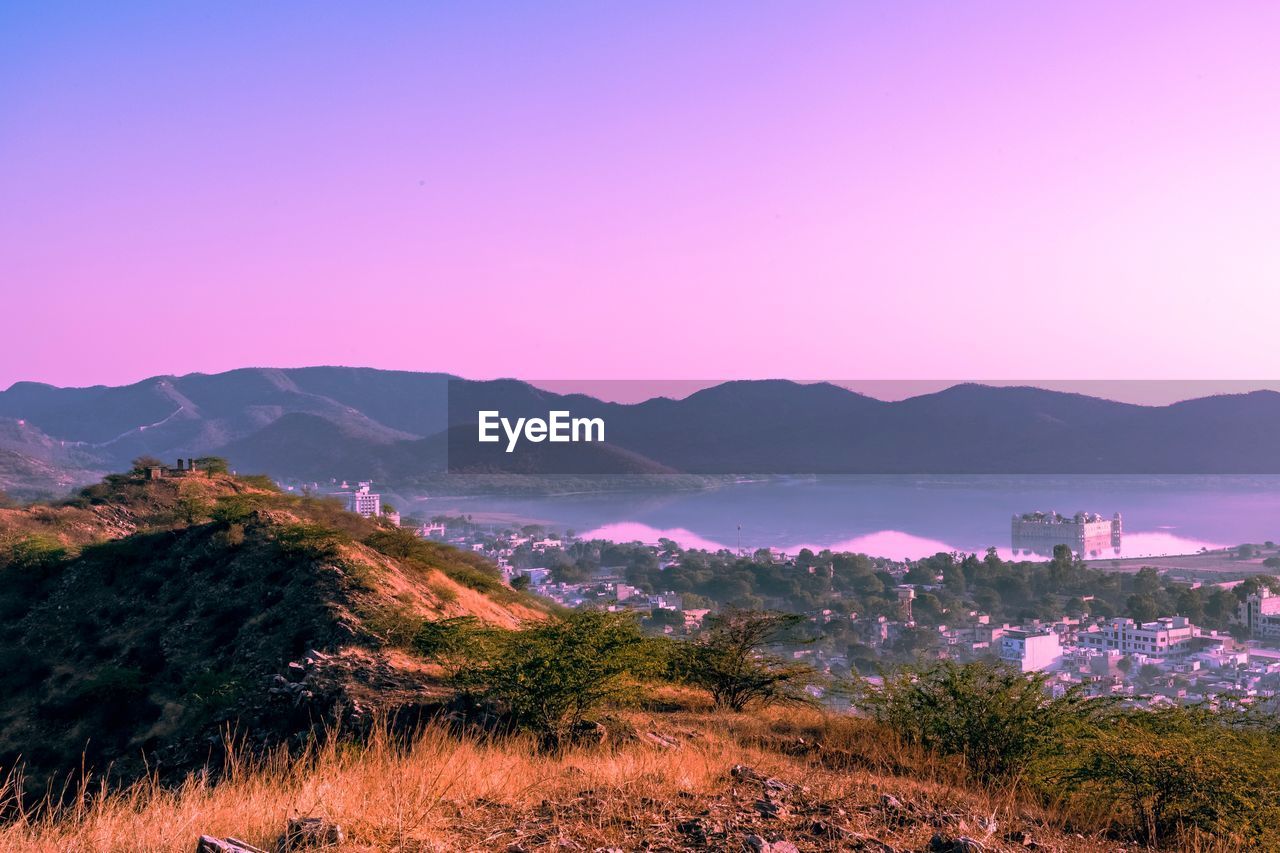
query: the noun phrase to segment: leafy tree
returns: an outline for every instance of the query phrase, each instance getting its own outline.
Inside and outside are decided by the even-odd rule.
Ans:
[[[189,525],[193,525],[202,520],[209,517],[214,508],[209,501],[197,495],[183,494],[178,497],[173,512],[176,520]]]
[[[763,706],[779,703],[811,703],[812,699],[805,689],[817,683],[817,674],[810,665],[786,660],[765,652],[765,648],[804,621],[804,617],[796,614],[732,609],[707,619],[707,626],[697,639],[676,648],[676,674],[682,681],[709,691],[716,707],[739,713],[752,704]]]
[[[657,627],[665,626],[676,627],[682,627],[684,624],[684,616],[680,611],[671,609],[659,608],[654,608],[646,621],[651,625]]]
[[[943,606],[937,596],[927,592],[916,597],[912,606],[912,613],[916,622],[925,625],[931,625],[935,626],[941,623],[943,616]]]
[[[213,474],[227,474],[229,471],[229,463],[225,458],[216,456],[204,456],[195,459],[194,464],[195,468]]]
[[[158,467],[163,467],[165,463],[156,457],[149,455],[143,455],[134,459],[131,465],[130,473],[134,475],[144,475],[149,468]]]
[[[1158,618],[1159,614],[1157,603],[1151,595],[1133,594],[1126,600],[1126,610],[1131,618],[1140,623],[1150,622]]]
[[[1160,667],[1151,663],[1147,663],[1140,666],[1137,676],[1138,680],[1146,684],[1153,684],[1160,680],[1164,674]]]
[[[912,564],[904,576],[904,582],[908,584],[917,585],[931,585],[937,583],[937,573],[930,561],[923,560]]]

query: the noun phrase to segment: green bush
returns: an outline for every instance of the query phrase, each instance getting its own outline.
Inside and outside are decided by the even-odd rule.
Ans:
[[[10,539],[0,543],[0,568],[10,569],[18,571],[46,571],[55,567],[74,554],[56,539],[46,535],[34,534]]]
[[[587,726],[589,715],[608,699],[619,697],[635,679],[656,673],[662,665],[656,642],[643,635],[629,615],[577,610],[564,618],[515,631],[492,630],[469,618],[425,624],[415,643],[422,652],[443,664],[458,688],[495,708],[515,729],[534,733],[546,748],[556,748],[572,742]]]
[[[250,486],[269,491],[279,493],[281,490],[278,484],[269,476],[260,474],[254,475],[237,475],[236,479],[245,484]]]
[[[964,664],[942,661],[923,665],[902,667],[885,675],[882,689],[864,691],[859,704],[867,713],[906,740],[944,755],[960,757],[969,770],[988,781],[1024,773],[1038,760],[1062,749],[1064,744],[1111,707],[1110,701],[1086,698],[1078,684],[1057,698],[1051,698],[1046,688],[1049,676],[1039,673],[1025,674],[1010,667],[979,662]]]
[[[226,524],[234,524],[243,523],[249,519],[255,511],[267,504],[262,496],[242,494],[219,496],[209,514],[215,522]]]
[[[282,527],[277,533],[276,539],[277,545],[284,554],[291,557],[303,555],[308,556],[314,555],[324,559],[337,559],[339,548],[343,541],[342,535],[336,531],[324,526],[313,524],[294,524]]]
[[[409,607],[402,605],[384,605],[364,615],[365,625],[385,643],[390,646],[400,648],[411,648],[424,622],[422,618],[414,615]]]
[[[1074,794],[1092,801],[1113,802],[1122,807],[1126,822],[1121,828],[1150,846],[1185,841],[1189,844],[1196,834],[1207,835],[1236,849],[1255,849],[1274,838],[1280,827],[1280,770],[1274,759],[1280,739],[1265,726],[1242,724],[1241,718],[1200,708],[1173,707],[1154,710],[1131,710],[1100,725],[1085,728],[1064,754],[1063,771],[1057,778]]]

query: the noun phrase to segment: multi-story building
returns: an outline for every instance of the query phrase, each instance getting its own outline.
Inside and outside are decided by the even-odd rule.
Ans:
[[[1056,633],[1048,630],[1035,630],[1009,629],[999,636],[999,654],[1002,660],[1017,664],[1023,672],[1040,671],[1048,668],[1061,661],[1063,654],[1060,639]]]
[[[1280,596],[1264,586],[1256,592],[1249,595],[1237,607],[1237,621],[1249,629],[1252,636],[1256,638],[1269,639],[1280,638]]]
[[[1190,640],[1200,635],[1200,630],[1184,616],[1163,617],[1153,622],[1139,623],[1127,618],[1112,619],[1097,628],[1079,632],[1078,641],[1083,647],[1099,651],[1116,650],[1124,654],[1138,653],[1160,657],[1170,654],[1178,654],[1192,650]]]
[[[341,491],[336,492],[334,496],[343,500],[348,511],[367,517],[378,517],[381,513],[381,495],[370,491],[373,483],[367,481],[359,483],[353,491],[343,482]]]
[[[365,517],[375,517],[381,514],[381,494],[371,493],[371,482],[361,482],[358,487],[348,498],[348,509]]]

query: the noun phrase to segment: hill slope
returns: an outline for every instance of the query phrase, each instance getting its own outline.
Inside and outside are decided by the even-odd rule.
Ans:
[[[429,705],[441,696],[419,662],[399,650],[420,620],[467,615],[507,628],[546,616],[542,604],[503,585],[492,568],[477,558],[353,515],[326,501],[287,497],[256,481],[216,476],[150,481],[114,476],[70,505],[0,511],[0,695],[0,772],[22,761],[33,784],[79,766],[82,752],[89,768],[127,778],[143,770],[142,755],[154,768],[181,769],[203,761],[219,742],[219,727],[231,723],[256,746],[284,741],[327,722],[357,723],[372,711],[402,713]]]

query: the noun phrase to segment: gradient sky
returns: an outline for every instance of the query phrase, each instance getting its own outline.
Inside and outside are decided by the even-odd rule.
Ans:
[[[0,388],[19,378],[80,385],[251,365],[351,364],[487,376],[574,378],[835,377],[839,378],[1280,378],[1280,61],[1280,3],[898,2],[855,3],[3,3],[0,16]]]

